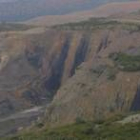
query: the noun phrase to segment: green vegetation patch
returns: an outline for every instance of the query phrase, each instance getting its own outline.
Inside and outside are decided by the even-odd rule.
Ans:
[[[114,123],[110,121],[111,122],[106,123],[106,122],[101,123],[93,122],[76,123],[68,126],[58,128],[54,128],[50,130],[48,130],[46,129],[33,132],[24,133],[14,137],[8,138],[3,138],[0,140],[140,140],[140,123],[136,123],[132,124],[131,123],[124,125],[116,123]]]
[[[7,31],[22,31],[27,30],[33,27],[33,26],[23,24],[9,23],[0,23],[0,32]]]
[[[134,23],[123,23],[122,25],[122,29],[129,31],[131,32],[129,33],[138,32],[140,31],[140,24]]]
[[[120,70],[133,72],[134,71],[140,71],[140,55],[136,55],[136,56],[123,53],[113,53],[109,55],[109,59],[110,58],[114,61],[116,65]]]
[[[115,26],[113,25],[117,25],[121,24],[120,22],[111,20],[104,18],[91,18],[91,19],[84,21],[72,23],[69,23],[60,25],[56,25],[51,28],[59,29],[63,29],[74,30],[89,30],[100,29],[104,28],[108,29],[109,27],[109,29],[113,27]]]
[[[118,70],[117,69],[113,67],[109,67],[107,70],[107,79],[113,81],[116,79],[116,74],[117,76]]]
[[[140,24],[138,23],[122,22],[121,21],[113,20],[106,18],[91,18],[91,19],[84,21],[77,22],[73,23],[67,23],[65,24],[52,26],[52,28],[62,30],[89,30],[104,29],[109,29],[111,30],[117,27],[121,27],[121,29],[129,31],[131,33],[140,31]]]

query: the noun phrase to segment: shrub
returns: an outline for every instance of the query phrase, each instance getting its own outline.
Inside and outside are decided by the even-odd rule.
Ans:
[[[43,122],[39,122],[35,125],[39,128],[40,128],[44,127],[44,123]]]
[[[77,117],[75,120],[75,123],[78,124],[85,123],[85,122],[81,117]]]
[[[109,68],[107,72],[107,79],[112,81],[116,79],[116,76],[118,72],[117,69],[113,68]]]
[[[110,58],[114,61],[116,65],[120,70],[133,72],[134,71],[140,71],[140,55],[135,56],[123,53],[113,53],[109,55],[109,59]]]

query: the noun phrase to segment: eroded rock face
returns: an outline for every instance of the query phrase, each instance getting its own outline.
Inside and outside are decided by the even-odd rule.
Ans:
[[[90,36],[86,33],[73,32],[69,31],[70,32],[63,31],[58,32],[53,30],[50,30],[40,34],[32,34],[20,35],[15,33],[7,35],[1,43],[0,48],[1,48],[0,53],[0,91],[1,101],[5,100],[5,98],[9,100],[12,106],[14,111],[31,107],[31,106],[42,105],[50,102],[58,89],[69,77],[73,75],[76,68],[79,65],[86,59],[86,56],[89,45],[88,46]],[[2,33],[1,38],[4,36]],[[4,108],[7,110],[7,107]],[[83,47],[85,48],[83,51]]]
[[[75,122],[77,118],[85,120],[103,119],[118,113],[133,111],[139,111],[139,87],[140,73],[139,69],[133,71],[133,68],[131,71],[131,65],[138,68],[139,61],[136,65],[132,65],[138,61],[133,59],[139,58],[139,41],[137,37],[140,36],[139,31],[131,33],[126,30],[117,30],[109,31],[105,30],[101,32],[100,31],[96,32],[96,36],[92,33],[88,42],[88,49],[85,51],[86,53],[84,61],[76,70],[76,73],[63,84],[58,91],[53,101],[47,110],[46,115],[46,122],[50,125],[54,126],[59,125],[64,125],[70,123]],[[119,60],[109,58],[110,54],[115,53],[121,54]],[[81,48],[85,49],[84,47]]]
[[[114,74],[116,74],[115,79],[112,80],[110,76],[110,72],[114,68],[111,68],[107,66],[105,67],[100,65],[96,67],[92,68],[87,68],[89,67],[85,64],[79,68],[74,76],[68,80],[66,84],[65,84],[59,89],[57,94],[54,99],[47,111],[47,116],[46,120],[49,124],[54,125],[66,125],[64,124],[75,122],[77,118],[84,120],[104,119],[117,113],[126,112],[130,110],[133,100],[134,97],[136,93],[137,85],[138,80],[139,82],[140,73],[132,73],[118,72]],[[101,71],[101,67],[104,67],[102,70]],[[138,105],[137,108],[138,110]]]
[[[7,109],[10,105],[12,108],[13,112],[31,107],[33,106],[46,104],[51,102],[58,89],[60,88],[52,104],[57,104],[57,99],[63,107],[65,99],[62,95],[66,96],[66,104],[64,104],[66,112],[60,108],[61,115],[66,114],[73,117],[69,120],[72,121],[77,117],[79,111],[75,110],[71,110],[68,112],[70,106],[73,108],[80,108],[77,106],[81,106],[80,109],[81,115],[86,114],[91,114],[89,116],[95,117],[102,112],[109,113],[118,110],[129,110],[133,99],[137,89],[137,85],[139,78],[139,72],[131,72],[130,74],[126,72],[122,72],[108,56],[112,53],[117,52],[123,52],[132,55],[138,55],[140,41],[139,39],[140,35],[139,31],[130,32],[129,30],[123,29],[118,26],[118,27],[111,29],[98,29],[89,31],[67,30],[56,30],[52,29],[37,33],[18,33],[14,32],[10,33],[1,33],[0,36],[0,102],[7,100],[5,110],[1,115],[6,115]],[[84,61],[86,67],[78,75],[75,72]],[[91,96],[90,101],[84,99]],[[131,79],[135,74],[138,78]],[[126,76],[124,81],[120,76]],[[108,103],[102,107],[102,102]],[[89,111],[84,111],[87,110],[85,103],[89,109]],[[74,79],[69,81],[71,77]],[[61,97],[64,100],[60,101]],[[126,86],[128,84],[133,86]],[[0,104],[1,109],[3,105]],[[126,97],[130,94],[129,98]],[[109,75],[107,76],[101,76],[103,75]],[[86,94],[90,94],[87,97]],[[75,104],[79,102],[79,105]],[[100,112],[96,111],[100,109]],[[103,116],[107,116],[103,113]],[[68,117],[64,115],[63,117]]]

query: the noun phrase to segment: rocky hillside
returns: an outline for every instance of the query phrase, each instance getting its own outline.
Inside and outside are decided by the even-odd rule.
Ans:
[[[65,64],[70,46],[73,34],[69,33],[61,32],[57,33],[56,31],[50,30],[44,31],[40,33],[33,30],[32,31],[16,32],[1,32],[0,37],[1,42],[0,47],[0,61],[1,59],[0,68],[0,109],[0,116],[6,115],[15,111],[21,110],[27,108],[38,105],[46,104],[46,102],[50,102],[53,96],[53,95],[61,84],[63,80],[70,76],[69,66]],[[71,64],[71,59],[70,62]]]
[[[140,87],[139,83],[140,73],[140,49],[139,47],[140,43],[139,39],[140,35],[140,26],[136,24],[125,24],[117,22],[104,22],[101,20],[97,21],[94,21],[94,25],[92,22],[85,22],[73,24],[66,24],[62,26],[58,26],[54,28],[66,30],[73,30],[72,34],[78,33],[78,38],[75,38],[78,42],[78,48],[75,53],[71,53],[71,59],[74,58],[73,64],[71,68],[71,73],[73,76],[66,81],[60,88],[57,93],[52,103],[48,109],[46,113],[46,120],[47,124],[55,125],[62,125],[74,122],[78,119],[85,120],[90,120],[107,118],[117,113],[133,111],[140,111],[139,97],[140,91],[139,92]],[[74,44],[74,48],[77,48],[77,44]],[[84,27],[85,31],[81,31]],[[78,41],[78,40],[81,35],[81,39]],[[66,60],[67,65],[69,61]],[[99,21],[102,23],[100,25]]]
[[[98,61],[103,63],[103,70],[108,67],[112,70],[113,65],[113,61],[108,57],[111,53],[118,52],[128,52],[133,54],[138,53],[139,42],[138,38],[139,32],[139,25],[131,24],[125,25],[125,24],[113,21],[109,21],[105,19],[100,19],[98,20],[91,20],[86,22],[82,22],[75,24],[67,24],[62,26],[54,27],[54,29],[44,29],[40,32],[36,29],[29,30],[20,32],[20,31],[12,32],[14,31],[5,32],[1,32],[0,35],[1,42],[0,47],[1,48],[0,53],[1,60],[0,69],[0,79],[1,101],[2,114],[9,110],[13,110],[23,108],[30,107],[34,105],[39,105],[48,102],[52,99],[53,95],[61,85],[66,82],[73,74],[75,78],[75,71],[83,62],[87,62],[83,65],[88,65],[91,67],[94,66],[94,62]],[[80,71],[85,72],[84,68],[80,68]],[[79,78],[85,78],[78,75],[78,78],[81,81]],[[134,46],[134,38],[136,43]],[[86,69],[90,69],[87,66]],[[117,71],[118,74],[118,70],[114,70]]]
[[[114,21],[103,18],[98,19],[92,19],[83,22],[66,24],[59,26],[55,26],[51,28],[35,27],[21,31],[19,30],[15,31],[11,30],[1,31],[0,34],[0,117],[6,116],[15,112],[30,108],[35,106],[48,105],[54,97],[53,101],[46,111],[46,123],[52,125],[62,125],[73,122],[79,118],[83,120],[90,120],[106,118],[120,112],[138,111],[140,109],[139,100],[139,90],[140,62],[139,64],[140,56],[139,41],[140,33],[140,25],[132,23],[123,23],[118,21]]]
[[[0,46],[0,81],[0,116],[4,116],[15,112],[21,110],[35,106],[44,105],[52,100],[53,96],[61,85],[70,77],[75,74],[75,70],[84,60],[85,62],[87,54],[89,51],[89,47],[91,32],[90,34],[86,31],[75,31],[71,30],[67,31],[66,30],[48,29],[38,29],[34,28],[36,29],[32,29],[24,31],[1,31],[0,36],[1,43]]]

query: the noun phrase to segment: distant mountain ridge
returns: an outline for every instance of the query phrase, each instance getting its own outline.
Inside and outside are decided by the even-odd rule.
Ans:
[[[102,5],[95,8],[93,8],[89,10],[85,10],[77,12],[75,12],[63,15],[49,15],[41,16],[24,21],[26,22],[21,22],[23,23],[31,25],[44,26],[53,26],[53,25],[69,23],[82,21],[87,20],[90,18],[110,17],[115,18],[119,17],[123,15],[127,15],[127,13],[129,18],[132,13],[131,19],[133,15],[133,19],[134,17],[134,13],[140,10],[140,1],[132,1],[128,2],[113,2],[105,4]],[[136,19],[138,18],[137,16]]]
[[[104,4],[108,2],[114,2],[114,1],[118,2],[129,1],[133,1],[131,0],[97,0],[99,1],[93,0],[85,0],[87,1],[81,0],[70,0],[72,1],[66,0],[29,0],[6,0],[8,1],[1,0],[0,3],[0,20],[1,22],[18,21],[22,21],[40,16],[47,15],[59,15],[66,14],[72,12],[83,10],[91,9],[102,4]]]

